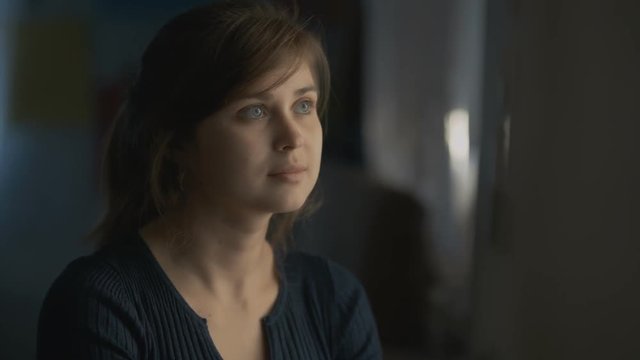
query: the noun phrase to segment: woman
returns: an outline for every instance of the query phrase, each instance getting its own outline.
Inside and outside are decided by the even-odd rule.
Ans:
[[[285,241],[295,217],[310,207],[310,197],[319,173],[322,142],[321,117],[326,107],[329,83],[328,64],[319,42],[284,11],[271,6],[247,3],[228,2],[196,8],[174,18],[160,30],[143,55],[141,69],[123,111],[112,130],[105,161],[105,181],[108,192],[107,214],[95,233],[101,246],[95,254],[72,261],[51,287],[41,311],[38,335],[38,359],[377,359],[382,357],[376,328],[363,287],[349,272],[328,260],[296,252],[286,252]]]

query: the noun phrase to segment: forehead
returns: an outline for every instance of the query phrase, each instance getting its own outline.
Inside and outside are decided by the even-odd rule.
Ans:
[[[282,62],[276,67],[259,76],[254,80],[243,86],[236,93],[232,98],[242,98],[260,95],[281,89],[285,89],[291,87],[301,87],[316,86],[315,78],[311,72],[311,68],[307,60]]]

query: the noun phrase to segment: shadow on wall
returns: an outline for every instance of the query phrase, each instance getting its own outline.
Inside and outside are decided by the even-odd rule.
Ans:
[[[326,162],[323,166],[319,183],[323,203],[321,208],[309,219],[298,225],[296,229],[296,244],[299,249],[326,256],[350,269],[362,282],[368,294],[379,329],[383,347],[422,353],[426,353],[427,337],[427,315],[428,309],[427,296],[431,281],[427,252],[428,242],[423,232],[425,215],[418,201],[409,195],[390,189],[370,179],[362,170],[350,166]]]
[[[41,305],[41,299],[27,294],[18,287],[13,287],[9,289],[3,287],[0,298],[0,309],[4,309],[0,312],[1,319],[0,336],[2,339],[0,349],[0,359],[30,359],[35,358],[35,338],[37,319],[37,313],[32,309],[39,309]]]
[[[12,123],[7,128],[7,136],[0,141],[0,199],[0,293],[0,359],[30,359],[35,357],[35,339],[38,314],[45,293],[53,280],[70,260],[87,252],[89,247],[82,243],[82,238],[97,216],[98,201],[92,174],[92,143],[89,131],[71,128],[57,129]]]

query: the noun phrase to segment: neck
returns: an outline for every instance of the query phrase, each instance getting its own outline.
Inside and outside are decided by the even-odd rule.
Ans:
[[[273,250],[265,238],[271,214],[241,214],[228,211],[221,212],[190,207],[160,218],[141,229],[141,234],[167,272],[172,273],[174,280],[180,284],[185,292],[207,293],[218,298],[231,298],[246,297],[272,283],[275,277]],[[178,245],[172,246],[171,236],[177,233],[185,238],[178,241]]]

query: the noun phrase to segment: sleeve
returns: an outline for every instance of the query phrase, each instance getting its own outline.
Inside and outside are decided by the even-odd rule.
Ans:
[[[382,359],[382,352],[376,323],[364,288],[354,275],[342,267],[329,261],[329,269],[334,285],[335,303],[333,316],[335,349],[333,358],[337,360],[375,360]]]
[[[37,340],[37,360],[58,359],[106,359],[127,360],[140,358],[140,352],[143,336],[143,331],[131,300],[123,290],[123,285],[116,271],[108,265],[90,268],[83,265],[83,261],[78,260],[68,266],[53,284],[46,296],[39,317]]]

